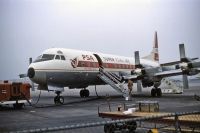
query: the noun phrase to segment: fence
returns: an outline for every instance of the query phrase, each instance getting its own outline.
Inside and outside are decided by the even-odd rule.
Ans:
[[[10,133],[27,133],[48,132],[62,132],[69,133],[67,132],[74,133],[72,132],[91,133],[95,132],[98,133],[107,132],[111,133],[118,132],[131,132],[129,131],[134,129],[133,125],[137,123],[138,127],[135,132],[142,132],[147,131],[152,128],[157,128],[163,131],[164,132],[170,132],[171,129],[174,132],[182,132],[181,129],[182,126],[190,127],[191,131],[196,132],[194,131],[199,131],[200,123],[200,111],[194,111],[192,112],[186,112],[172,113],[161,115],[154,115],[146,117],[130,118],[126,119],[110,120],[92,123],[83,123],[72,125],[61,126],[55,127],[50,127],[39,129],[33,129],[20,131],[12,132]],[[183,116],[185,120],[186,119],[190,119],[190,121],[183,121]],[[165,128],[170,126],[173,126],[173,128]]]

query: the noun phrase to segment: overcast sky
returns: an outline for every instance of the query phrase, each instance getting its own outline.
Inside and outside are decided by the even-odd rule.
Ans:
[[[134,50],[139,50],[141,56],[145,56],[151,51],[153,42],[153,36],[156,29],[158,32],[158,36],[160,57],[160,61],[162,63],[179,59],[178,46],[179,43],[185,43],[186,51],[187,55],[191,57],[200,57],[200,0],[114,0],[0,0],[0,80],[17,78],[18,73],[27,73],[28,62],[28,58],[31,57],[35,58],[45,49],[53,47],[60,47],[101,52],[126,56],[133,56]]]

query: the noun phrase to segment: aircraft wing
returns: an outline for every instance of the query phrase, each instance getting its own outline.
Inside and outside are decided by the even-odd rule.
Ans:
[[[175,62],[171,62],[160,64],[160,66],[167,66],[176,65],[182,62],[180,61],[173,61]],[[194,61],[200,58],[191,58],[190,60]]]
[[[161,78],[165,77],[174,76],[181,75],[182,74],[182,70],[181,69],[177,69],[177,70],[163,71],[164,72],[155,73],[154,76],[157,77]]]

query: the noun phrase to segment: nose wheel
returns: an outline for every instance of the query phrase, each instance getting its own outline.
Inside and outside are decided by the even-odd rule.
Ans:
[[[60,91],[56,91],[57,96],[55,97],[54,98],[54,102],[56,105],[60,105],[64,104],[64,99],[61,95],[60,97],[61,92]]]
[[[80,90],[80,97],[89,97],[89,93],[90,95],[89,90],[85,89],[84,89],[82,90]]]

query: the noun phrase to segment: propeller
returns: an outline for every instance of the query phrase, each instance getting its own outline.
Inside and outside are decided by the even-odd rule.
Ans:
[[[140,93],[142,92],[142,85],[141,80],[137,80],[137,92]]]
[[[188,64],[186,62],[190,61],[186,58],[186,57],[184,44],[179,44],[179,50],[180,56],[180,60],[182,63],[180,65],[180,69],[181,67],[182,71],[184,71],[187,69]],[[183,74],[186,72],[183,72],[182,78],[183,84],[183,88],[185,89],[189,89],[189,87],[188,78],[186,74]]]
[[[139,51],[135,51],[134,56],[135,54],[135,71],[134,69],[131,73],[132,75],[136,75],[138,80],[140,79],[144,76],[145,72],[145,70],[143,66],[142,65],[141,63],[140,65],[140,60]]]
[[[27,73],[25,74],[19,74],[19,77],[22,78],[27,78],[28,77]],[[35,86],[33,82],[31,80],[31,87],[32,89],[30,90],[35,91]],[[29,66],[32,62],[32,58],[29,58]]]
[[[185,52],[184,44],[179,44],[179,47],[180,59],[182,62],[187,61],[186,55]]]
[[[200,62],[195,62],[195,61],[191,59],[186,57],[184,44],[179,44],[180,60],[181,64],[180,62],[177,66],[176,64],[176,69],[181,69],[183,73],[183,74],[188,75],[194,75],[198,73],[198,69],[200,66]]]
[[[30,90],[35,91],[35,85],[33,81],[31,81],[31,87],[32,89]],[[32,58],[30,56],[29,61],[29,66],[32,62]]]
[[[132,71],[132,75],[133,74],[137,75],[137,78],[140,79],[142,78],[145,73],[145,69],[144,71],[142,64],[141,66],[140,61],[139,51],[135,51],[134,56],[135,54],[135,70]],[[138,93],[142,92],[141,80],[137,80],[137,92],[140,92]]]

